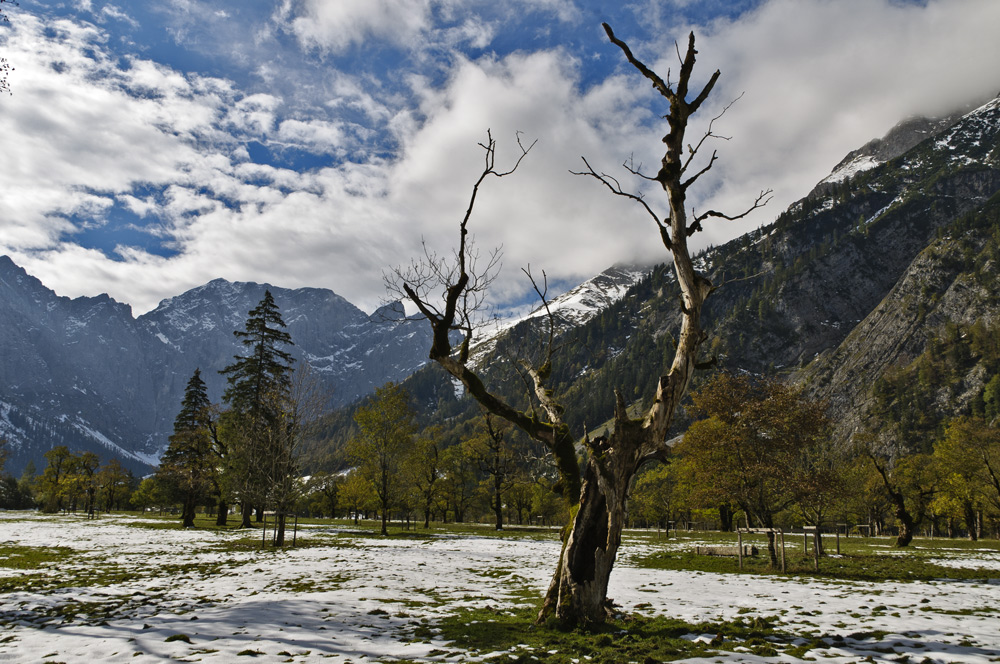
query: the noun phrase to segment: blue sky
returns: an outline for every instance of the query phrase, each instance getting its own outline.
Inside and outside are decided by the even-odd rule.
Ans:
[[[628,157],[647,164],[658,162],[664,107],[599,28],[607,20],[642,59],[662,73],[677,66],[673,43],[694,29],[700,50],[696,78],[721,68],[720,84],[703,113],[703,122],[745,92],[715,128],[732,139],[717,142],[720,160],[690,202],[698,208],[742,209],[764,188],[775,189],[773,203],[743,222],[711,226],[697,240],[714,245],[772,219],[824,177],[844,155],[911,114],[940,114],[1000,91],[999,3],[994,0],[640,0],[622,3],[563,0],[186,0],[159,2],[22,0],[0,31],[0,52],[15,68],[8,78],[14,94],[0,98],[4,148],[0,153],[0,249],[63,296],[110,294],[142,313],[168,297],[216,278],[330,288],[369,311],[383,298],[382,271],[420,255],[422,241],[439,253],[447,252],[483,160],[478,144],[492,129],[501,163],[516,156],[515,132],[538,143],[515,176],[486,183],[473,225],[481,247],[503,246],[505,267],[492,298],[502,308],[524,303],[528,288],[518,268],[528,264],[564,286],[580,282],[616,262],[666,260],[648,217],[587,179],[572,176],[582,157],[611,173]]]

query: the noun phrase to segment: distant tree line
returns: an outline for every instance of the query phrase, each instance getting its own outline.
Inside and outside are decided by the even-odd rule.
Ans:
[[[67,446],[57,446],[45,453],[46,467],[39,475],[33,462],[28,463],[19,479],[2,472],[6,457],[5,442],[0,438],[0,508],[9,509],[38,508],[47,513],[66,512],[82,512],[93,518],[99,513],[128,508],[136,480],[115,458],[102,464],[99,456],[92,452],[72,453]]]
[[[920,439],[907,438],[897,426],[858,431],[848,445],[834,443],[828,434],[829,426],[824,404],[809,401],[786,384],[772,380],[720,373],[692,395],[691,415],[696,419],[675,447],[669,463],[648,468],[637,480],[632,496],[636,524],[681,528],[694,524],[711,528],[800,528],[804,526],[830,529],[847,526],[860,534],[895,534],[897,546],[907,546],[918,533],[935,536],[1000,537],[1000,429],[997,417],[985,418],[983,411],[949,419],[927,448]],[[772,539],[769,552],[776,563]]]

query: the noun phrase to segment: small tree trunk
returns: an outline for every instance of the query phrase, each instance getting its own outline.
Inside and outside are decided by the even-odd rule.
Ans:
[[[185,497],[182,512],[182,528],[193,528],[195,525],[195,515],[197,499],[196,495],[192,493],[188,493]]]
[[[902,494],[898,492],[890,492],[894,507],[895,516],[899,522],[899,532],[895,544],[897,548],[907,547],[911,542],[914,536],[915,523],[912,517],[906,508]]]
[[[241,505],[241,523],[240,528],[252,528],[252,506],[247,502],[243,502]]]
[[[218,500],[215,525],[220,526],[226,526],[227,524],[229,505],[220,497]]]
[[[967,525],[968,532],[968,536],[971,541],[977,541],[978,539],[976,511],[973,505],[970,501],[965,501],[963,504],[964,517]]]
[[[770,565],[772,569],[779,569],[780,567],[776,544],[776,537],[772,529],[767,532],[767,547]]]
[[[724,503],[719,506],[720,523],[720,527],[723,532],[731,532],[733,529],[733,516],[732,509],[729,504]]]
[[[286,516],[283,512],[277,515],[277,522],[274,540],[274,545],[278,547],[283,546],[285,537]]]

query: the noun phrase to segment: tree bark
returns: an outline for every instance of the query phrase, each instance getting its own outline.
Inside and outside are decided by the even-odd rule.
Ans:
[[[733,516],[732,509],[729,504],[725,503],[719,505],[720,527],[723,532],[733,532]]]
[[[274,539],[274,545],[277,547],[282,547],[284,543],[286,522],[286,515],[282,512],[277,515],[276,529]]]
[[[623,398],[617,393],[615,429],[610,437],[586,441],[590,454],[584,470],[581,496],[566,534],[560,560],[538,616],[539,623],[554,615],[561,624],[583,626],[603,623],[611,614],[611,603],[608,597],[608,584],[621,541],[621,533],[628,520],[627,500],[633,477],[645,461],[662,456],[666,431],[672,419],[673,409],[669,396],[678,392],[667,389],[688,369],[693,370],[694,364],[675,361],[676,371],[663,378],[656,402],[650,412],[642,420],[630,418]],[[670,409],[666,417],[657,417],[656,408]],[[700,302],[693,311],[700,312]]]
[[[494,479],[494,492],[493,507],[495,518],[496,530],[499,531],[503,530],[503,509],[501,489],[502,479],[498,474]]]
[[[220,497],[218,500],[217,509],[217,513],[215,525],[220,526],[226,526],[227,522],[229,506],[225,500]]]
[[[914,520],[906,508],[904,498],[901,492],[889,490],[890,499],[894,507],[894,513],[899,523],[899,532],[895,544],[896,547],[901,548],[906,547],[911,543],[914,536],[915,526]]]
[[[193,528],[195,525],[195,515],[197,503],[197,494],[192,492],[188,492],[183,503],[182,518],[182,528]]]
[[[964,517],[966,522],[970,541],[978,541],[977,522],[977,516],[975,508],[971,501],[963,501],[963,507]]]

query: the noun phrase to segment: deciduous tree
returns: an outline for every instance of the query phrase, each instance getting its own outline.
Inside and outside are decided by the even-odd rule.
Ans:
[[[927,511],[937,489],[937,476],[932,469],[933,463],[930,455],[922,453],[908,454],[898,432],[886,429],[877,434],[864,430],[854,436],[854,443],[859,452],[867,458],[881,483],[892,505],[899,529],[895,547],[907,547],[911,542]]]
[[[424,529],[429,528],[432,512],[437,498],[441,490],[441,480],[443,475],[441,449],[441,427],[431,427],[421,433],[414,446],[410,458],[411,483],[419,497],[419,503],[424,515]]]
[[[712,137],[711,125],[699,142],[685,146],[688,122],[709,96],[720,74],[715,72],[698,94],[688,95],[696,57],[694,34],[690,35],[675,88],[638,60],[607,24],[603,25],[609,38],[667,102],[668,134],[662,139],[667,149],[656,175],[645,175],[632,168],[632,173],[658,185],[665,195],[668,214],[658,214],[642,195],[627,192],[614,177],[595,171],[585,159],[585,174],[594,177],[614,193],[640,204],[654,221],[665,249],[670,253],[681,294],[682,323],[673,360],[659,380],[651,407],[638,419],[629,414],[624,394],[615,394],[615,429],[608,437],[584,438],[588,454],[585,464],[578,461],[575,436],[563,420],[563,408],[547,383],[551,373],[553,344],[539,364],[525,363],[522,367],[532,387],[533,402],[528,408],[516,407],[489,389],[476,367],[469,362],[477,316],[499,260],[493,253],[485,265],[479,263],[468,229],[480,187],[488,178],[510,176],[531,148],[523,148],[510,170],[496,168],[496,144],[490,134],[484,144],[485,166],[472,188],[471,200],[461,222],[454,262],[425,251],[425,259],[397,271],[386,280],[391,294],[408,297],[431,324],[433,334],[429,357],[464,384],[466,391],[488,411],[508,421],[547,446],[559,466],[560,486],[573,520],[565,532],[562,552],[539,615],[539,621],[553,614],[564,624],[573,625],[603,622],[608,615],[608,583],[627,520],[627,498],[632,479],[642,465],[667,454],[666,436],[678,404],[686,393],[699,362],[699,349],[706,337],[700,324],[703,304],[715,286],[694,266],[688,247],[689,238],[709,219],[736,219],[750,212],[732,216],[713,210],[689,217],[686,192],[714,165],[715,153],[704,163],[693,162],[706,140]],[[764,203],[768,192],[762,192],[751,209]],[[535,285],[545,304],[544,289]],[[452,334],[462,335],[456,347]]]
[[[38,483],[39,492],[41,496],[42,508],[44,512],[58,512],[63,508],[64,484],[71,471],[75,457],[66,446],[56,446],[44,454],[47,461],[47,466],[43,471]]]
[[[349,453],[361,474],[372,484],[381,514],[381,534],[386,536],[389,511],[395,507],[404,490],[405,461],[409,454],[415,429],[413,412],[409,404],[409,395],[402,387],[391,382],[376,390],[373,397],[355,413],[354,419],[359,428],[359,434],[349,443]]]
[[[125,469],[117,458],[113,458],[98,471],[97,479],[100,500],[106,512],[110,513],[113,509],[121,507],[131,494],[133,487],[133,479],[131,473]]]
[[[517,461],[510,442],[510,425],[504,421],[497,420],[487,412],[483,417],[481,427],[469,442],[471,451],[487,485],[490,498],[490,505],[494,514],[496,530],[503,530],[503,498],[513,484],[517,469]]]
[[[988,500],[1000,510],[1000,429],[989,425],[982,418],[960,417],[949,422],[941,439],[935,445],[933,454],[941,474],[943,493],[959,505],[971,539],[978,539],[980,515],[984,503]]]
[[[696,482],[716,490],[719,499],[729,499],[739,506],[758,528],[776,528],[776,515],[794,504],[797,498],[796,487],[806,484],[813,471],[801,462],[822,445],[829,427],[823,404],[807,400],[789,386],[775,380],[757,381],[747,376],[721,373],[691,396],[692,405],[686,409],[696,419],[674,450],[686,458],[694,473]],[[773,531],[768,537],[771,565],[777,568],[778,562]]]

